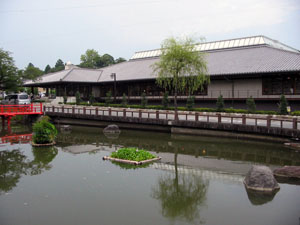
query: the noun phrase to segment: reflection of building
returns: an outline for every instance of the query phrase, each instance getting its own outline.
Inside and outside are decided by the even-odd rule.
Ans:
[[[272,103],[272,109],[276,107],[280,94],[285,94],[293,109],[300,108],[300,51],[279,42],[263,36],[254,36],[256,37],[241,38],[223,41],[207,42],[196,46],[196,50],[202,51],[206,53],[206,59],[208,68],[208,72],[211,78],[211,83],[201,91],[200,90],[195,93],[197,101],[207,105],[215,106],[215,101],[219,95],[223,95],[224,100],[244,103],[247,98],[251,96],[257,101],[257,106],[264,102],[264,108],[269,107],[265,102]],[[149,50],[135,53],[129,61],[102,68],[98,70],[86,69],[82,69],[67,65],[66,70],[54,73],[44,75],[40,80],[26,82],[24,86],[31,87],[35,87],[55,88],[58,96],[63,96],[65,92],[69,96],[74,96],[77,90],[80,92],[83,98],[87,99],[92,92],[96,98],[101,98],[105,97],[106,93],[114,90],[114,81],[111,77],[111,74],[116,74],[117,86],[117,94],[119,101],[124,92],[129,98],[131,102],[140,98],[142,92],[146,93],[149,101],[161,101],[163,90],[155,84],[155,77],[151,65],[159,60],[160,50]],[[179,99],[185,102],[187,93],[181,93]]]

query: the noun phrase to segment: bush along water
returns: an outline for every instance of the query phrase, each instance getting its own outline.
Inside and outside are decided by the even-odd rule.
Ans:
[[[138,161],[138,162],[155,158],[155,156],[145,150],[139,150],[136,148],[122,148],[117,151],[112,153],[111,156],[112,158],[125,159],[125,160]]]
[[[254,100],[251,95],[250,98],[247,99],[246,102],[249,113],[255,113],[256,109],[256,105]]]
[[[217,100],[216,105],[217,111],[220,112],[224,111],[225,103],[224,105],[224,100],[222,95],[220,95]]]
[[[48,144],[53,143],[57,134],[57,130],[53,124],[49,122],[49,117],[45,116],[38,121],[34,124],[33,129],[34,134],[33,135],[33,142],[36,144]]]

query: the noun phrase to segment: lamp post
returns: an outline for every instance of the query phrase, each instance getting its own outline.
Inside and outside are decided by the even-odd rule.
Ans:
[[[114,103],[116,103],[116,73],[113,73],[110,75],[111,79],[114,79]]]

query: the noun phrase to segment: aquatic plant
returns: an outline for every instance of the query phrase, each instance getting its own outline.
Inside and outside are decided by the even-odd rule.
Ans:
[[[140,150],[136,148],[122,148],[117,151],[113,152],[111,155],[112,158],[115,158],[129,160],[136,161],[140,162],[141,161],[155,158],[155,156],[147,151],[145,150]]]

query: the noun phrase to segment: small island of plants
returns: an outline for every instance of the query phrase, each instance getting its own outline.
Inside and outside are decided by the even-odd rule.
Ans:
[[[161,159],[159,158],[161,157],[157,157],[145,150],[140,150],[136,148],[122,148],[117,151],[113,152],[110,157],[103,157],[104,160],[107,160],[106,159],[119,162],[132,164],[137,165],[141,165],[141,164],[150,162]]]
[[[57,130],[53,124],[49,122],[49,117],[45,116],[44,116],[41,118],[34,124],[33,129],[34,134],[33,135],[33,146],[42,146],[51,145],[55,144],[55,138],[57,134]]]

